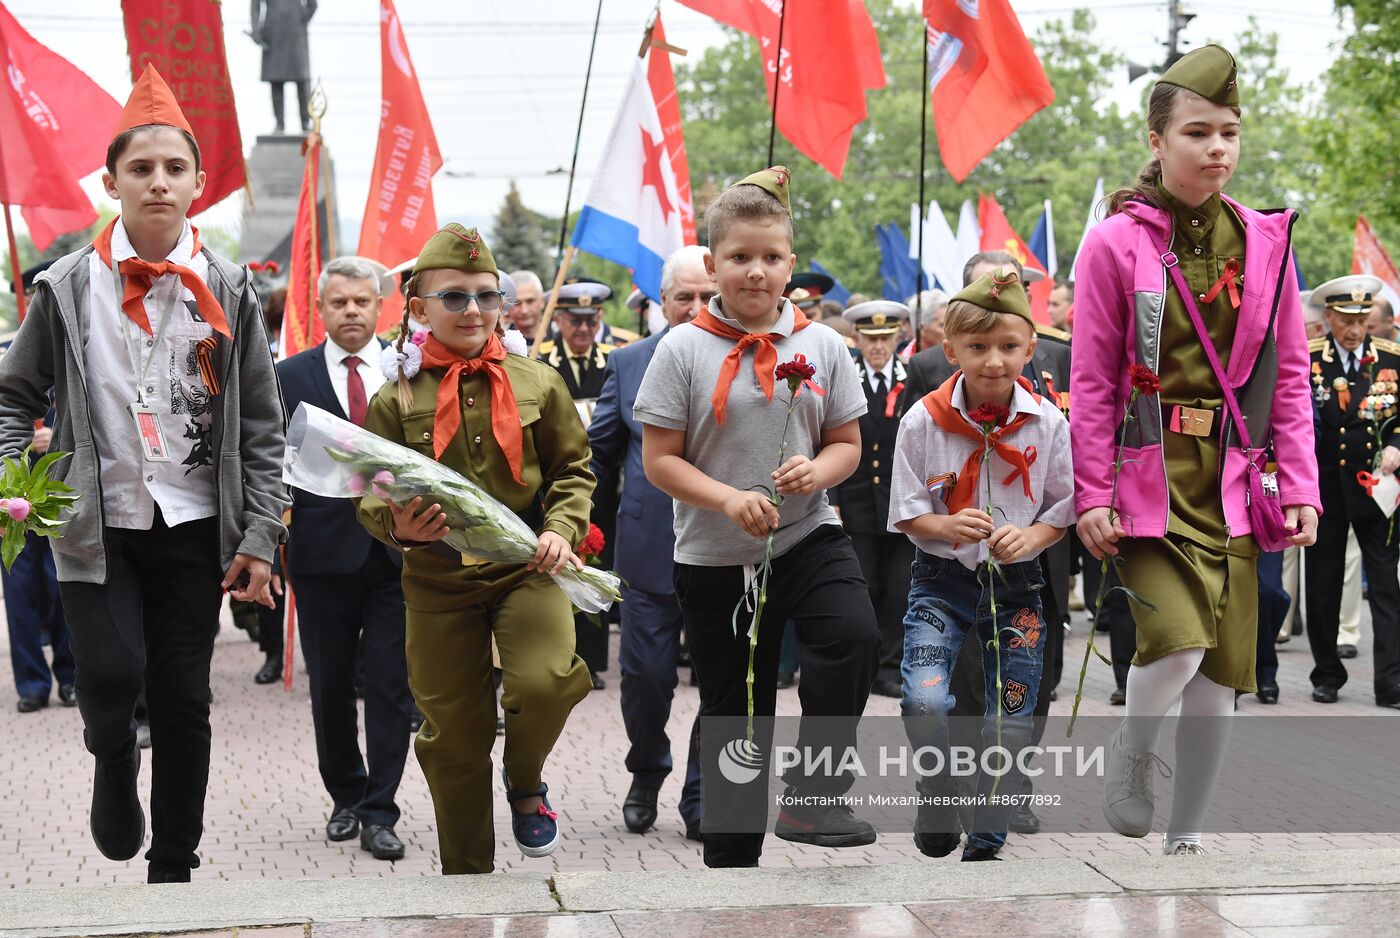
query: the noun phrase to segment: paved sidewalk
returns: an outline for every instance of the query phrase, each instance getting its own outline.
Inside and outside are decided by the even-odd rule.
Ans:
[[[748,936],[809,936],[1061,935],[1267,938],[1364,934],[1392,935],[1400,904],[1400,850],[1340,850],[1329,853],[1263,854],[1242,863],[1237,857],[1065,859],[943,865],[933,874],[927,865],[850,866],[813,871],[788,868],[620,873],[599,872],[346,880],[206,882],[183,886],[123,886],[0,893],[0,933],[11,938],[52,938],[82,934],[176,934],[209,938],[448,938],[452,936]]]
[[[323,829],[330,805],[317,773],[306,678],[299,665],[293,693],[251,682],[262,656],[244,634],[226,623],[213,658],[214,754],[198,881],[355,877],[417,878],[438,873],[432,806],[421,771],[411,755],[399,801],[404,813],[397,831],[407,844],[407,858],[395,863],[375,861],[354,842],[327,843]],[[145,862],[113,863],[98,855],[87,829],[92,763],[82,746],[79,713],[55,706],[24,716],[0,699],[0,887],[93,886],[144,882]],[[619,806],[630,781],[622,766],[627,745],[619,708],[615,636],[608,690],[591,694],[575,712],[546,772],[552,796],[568,825],[561,848],[547,860],[523,860],[510,842],[505,802],[496,795],[497,868],[546,875],[554,872],[672,870],[702,867],[699,845],[685,840],[677,806],[682,773],[680,765],[663,788],[657,829],[639,837],[623,829]],[[1280,647],[1282,704],[1264,708],[1251,694],[1240,701],[1241,724],[1260,715],[1380,715],[1370,699],[1370,624],[1366,624],[1359,658],[1347,663],[1352,676],[1341,703],[1326,707],[1310,702],[1307,674],[1312,662],[1303,635]],[[834,852],[767,838],[764,867],[808,867],[924,863],[908,835],[889,834],[868,848]],[[1143,857],[1160,849],[1159,839],[1129,840],[1113,834],[1044,834],[1012,837],[1003,855],[1010,859]],[[1318,834],[1208,835],[1205,845],[1216,854],[1236,855],[1400,846],[1400,835],[1323,835]],[[1068,714],[1082,656],[1086,620],[1081,612],[1066,651],[1066,673],[1051,713]],[[1105,664],[1091,661],[1082,715],[1122,715],[1106,703],[1113,679]],[[697,691],[682,682],[668,729],[673,741],[685,741],[697,706]],[[872,696],[868,714],[896,715],[898,701]],[[798,713],[797,690],[779,692],[781,714]],[[142,774],[143,801],[149,790],[149,759]]]

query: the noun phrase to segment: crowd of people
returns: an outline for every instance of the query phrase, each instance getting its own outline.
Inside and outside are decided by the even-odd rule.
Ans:
[[[331,259],[317,282],[325,342],[274,364],[277,303],[261,304],[249,272],[205,248],[184,214],[203,184],[198,147],[168,89],[152,69],[138,82],[110,146],[104,184],[123,212],[92,244],[34,277],[32,310],[0,364],[0,452],[71,452],[59,473],[84,496],[62,539],[31,538],[4,585],[20,711],[77,705],[95,763],[91,834],[105,857],[130,860],[147,840],[137,786],[143,746],[153,748],[149,881],[187,881],[197,865],[210,751],[209,664],[225,593],[268,656],[253,679],[267,685],[281,678],[284,577],[296,596],[320,772],[331,806],[325,834],[389,861],[403,856],[395,799],[411,741],[432,793],[443,872],[489,872],[494,865],[492,746],[504,735],[501,777],[519,850],[538,858],[556,849],[568,806],[550,802],[547,760],[572,710],[609,671],[607,622],[579,613],[544,574],[575,564],[592,524],[604,533],[603,563],[623,578],[618,665],[630,784],[618,815],[637,834],[657,825],[659,793],[676,762],[666,728],[683,661],[700,689],[700,718],[773,715],[778,688],[797,681],[804,716],[831,718],[851,745],[870,692],[899,698],[911,744],[948,749],[960,714],[1016,747],[1037,742],[1061,677],[1064,628],[1085,600],[1110,644],[1124,723],[1110,745],[1103,811],[1115,831],[1140,838],[1151,831],[1159,729],[1168,711],[1220,718],[1177,733],[1175,794],[1162,850],[1198,855],[1238,693],[1277,703],[1275,643],[1289,641],[1301,615],[1313,651],[1313,699],[1336,702],[1355,652],[1361,566],[1373,615],[1376,704],[1400,709],[1400,550],[1371,491],[1400,466],[1394,421],[1400,348],[1375,278],[1345,275],[1300,296],[1287,244],[1293,213],[1258,213],[1222,195],[1241,151],[1235,59],[1210,45],[1184,56],[1163,75],[1149,101],[1150,164],[1085,240],[1076,282],[1054,284],[1045,325],[1032,316],[1023,265],[1004,251],[972,256],[957,290],[927,290],[904,301],[824,298],[830,278],[794,272],[790,171],[772,166],[727,187],[705,213],[709,247],[687,246],[666,261],[657,305],[634,294],[635,332],[603,321],[612,290],[584,277],[563,284],[551,308],[537,272],[501,270],[482,232],[450,223],[425,243],[403,284],[363,257]],[[433,499],[325,498],[281,484],[285,418],[305,402],[453,468],[502,501],[539,535],[531,563],[482,562],[445,546],[449,517]],[[926,856],[995,861],[1008,833],[1039,830],[1028,800],[957,814],[947,778],[921,779],[914,841]],[[696,722],[687,737],[680,820],[710,866],[756,866],[766,831],[739,829]],[[852,776],[794,768],[773,831],[782,839],[834,848],[871,844],[877,832],[842,800]],[[395,332],[376,336],[383,298],[402,288],[407,304]],[[1150,604],[1114,592],[1095,609],[1101,569]],[[757,597],[763,620],[753,642],[737,611]],[[1260,509],[1274,506],[1282,533],[1267,538]],[[1031,781],[1013,770],[1004,790],[1029,793]]]

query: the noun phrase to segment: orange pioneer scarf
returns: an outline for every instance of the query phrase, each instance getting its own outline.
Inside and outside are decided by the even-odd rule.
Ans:
[[[507,356],[499,337],[492,333],[478,357],[466,359],[449,349],[430,333],[422,348],[424,368],[447,368],[447,373],[438,385],[433,434],[434,458],[440,458],[461,425],[460,378],[485,370],[491,389],[493,434],[506,457],[515,481],[522,485],[523,437],[516,399],[506,371],[500,364]]]
[[[217,332],[231,339],[231,332],[223,309],[205,281],[194,270],[167,260],[155,264],[134,256],[121,261],[116,272],[125,278],[121,306],[128,318],[150,336],[153,332],[144,304],[145,296],[156,280],[168,273],[177,275],[184,287],[193,294],[200,316]],[[117,218],[113,220],[93,242],[96,252],[107,267],[113,267],[111,241]],[[193,239],[192,258],[202,248],[197,228],[192,228]]]
[[[937,426],[944,431],[973,440],[980,445],[967,457],[947,502],[948,514],[954,514],[974,505],[982,463],[984,437],[980,428],[972,425],[952,403],[953,391],[962,372],[958,371],[938,388],[924,396],[922,402]],[[1027,498],[1034,501],[1028,470],[1036,455],[1033,446],[1023,452],[1002,441],[1002,437],[1020,428],[1030,419],[1031,414],[1021,412],[1007,425],[993,430],[988,436],[995,453],[1014,468],[1002,483],[1009,486],[1019,475]],[[1040,399],[1027,379],[1021,375],[1016,382],[1033,395],[1039,404]]]
[[[754,372],[767,399],[772,400],[775,386],[775,370],[777,366],[777,351],[773,343],[786,337],[777,333],[751,333],[732,327],[718,319],[705,308],[692,322],[698,327],[714,335],[732,340],[736,343],[723,360],[712,397],[712,404],[717,423],[723,425],[731,384],[739,372],[744,351],[754,346]],[[793,335],[812,323],[800,309],[794,305]]]

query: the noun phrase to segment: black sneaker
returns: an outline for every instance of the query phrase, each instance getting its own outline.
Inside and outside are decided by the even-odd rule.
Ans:
[[[961,829],[955,810],[946,806],[922,803],[918,806],[914,828],[914,842],[923,855],[933,858],[942,858],[954,851],[961,844]]]
[[[781,809],[773,832],[780,838],[793,842],[831,848],[840,848],[870,845],[876,841],[877,835],[872,825],[856,817],[849,805],[842,803],[819,805],[788,805]]]
[[[961,860],[965,862],[988,861],[1000,861],[1003,859],[998,856],[1000,848],[988,847],[976,847],[969,844],[962,854]]]
[[[145,835],[145,819],[139,798],[137,785],[140,763],[140,749],[134,746],[130,757],[121,760],[97,761],[90,815],[90,830],[96,846],[106,858],[116,861],[130,860],[140,851]]]
[[[191,869],[187,866],[150,862],[148,869],[147,884],[174,883],[187,883],[191,881]]]

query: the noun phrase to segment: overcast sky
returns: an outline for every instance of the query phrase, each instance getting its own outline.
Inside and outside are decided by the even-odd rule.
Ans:
[[[480,217],[493,215],[514,177],[528,206],[556,215],[563,209],[567,172],[573,144],[595,10],[593,0],[398,0],[397,7],[446,164],[434,183],[438,216]],[[323,133],[336,165],[339,214],[353,226],[365,203],[377,134],[380,87],[378,0],[322,0],[310,31],[312,72],[323,81],[330,102]],[[1252,15],[1280,34],[1281,59],[1297,79],[1319,79],[1343,35],[1328,0],[1187,0],[1186,9],[1199,14],[1183,35],[1195,46],[1212,38],[1230,45]],[[38,40],[78,64],[122,102],[131,84],[118,0],[1,0]],[[573,205],[577,206],[587,189],[654,0],[604,0]],[[1167,28],[1166,1],[1076,2],[1069,0],[1012,0],[1028,34],[1049,19],[1068,17],[1072,9],[1087,7],[1098,16],[1098,41],[1141,63],[1159,62]],[[250,5],[244,0],[224,0],[226,44],[245,148],[273,127],[269,94],[259,78],[260,50],[247,36]],[[697,53],[723,41],[718,25],[671,0],[661,0],[669,41]],[[234,196],[204,215],[204,224],[238,228],[242,196]],[[1129,87],[1123,74],[1119,94],[1131,105],[1142,86]],[[106,199],[94,177],[86,182],[95,199]],[[289,85],[289,116],[295,110]]]

